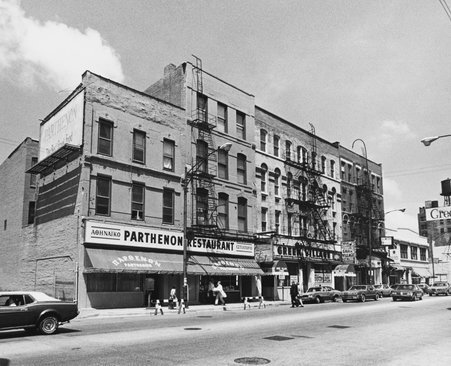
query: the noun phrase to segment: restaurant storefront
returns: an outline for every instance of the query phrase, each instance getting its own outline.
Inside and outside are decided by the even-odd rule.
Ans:
[[[180,298],[183,282],[183,233],[175,231],[163,230],[112,223],[107,223],[85,220],[85,237],[83,253],[84,261],[82,271],[84,281],[81,282],[80,297],[87,307],[104,308],[150,306],[158,299],[161,301],[167,299],[171,288],[175,287]],[[230,241],[223,241],[213,238],[195,238],[187,245],[188,257],[187,265],[188,281],[188,302],[192,304],[212,302],[208,295],[208,284],[211,280],[215,285],[219,279],[228,295],[228,302],[241,301],[241,296],[252,296],[256,290],[256,277],[264,273],[255,261],[253,243]]]

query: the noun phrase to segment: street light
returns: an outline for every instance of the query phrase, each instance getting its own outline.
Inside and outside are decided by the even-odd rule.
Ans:
[[[187,200],[188,190],[189,185],[192,181],[194,175],[203,163],[204,164],[206,160],[208,166],[208,157],[217,152],[217,150],[223,150],[227,152],[231,149],[233,143],[227,142],[218,147],[218,149],[210,152],[205,158],[198,161],[196,163],[189,171],[185,165],[184,179],[183,177],[181,183],[183,189],[184,195],[183,218],[183,233],[184,237],[183,244],[183,288],[182,299],[188,301],[188,292],[187,269],[188,260],[187,249],[188,245],[187,230]]]
[[[368,165],[368,161],[366,145],[362,139],[359,138],[354,140],[352,144],[352,148],[354,148],[354,144],[359,141],[363,144],[366,169],[368,182],[367,185],[367,190],[368,198],[367,196],[368,204],[367,210],[368,220],[368,236],[369,258],[369,284],[372,284],[372,262],[371,264],[372,258],[372,194],[370,182],[370,174]]]
[[[428,137],[424,138],[420,141],[426,146],[430,146],[430,144],[438,139],[445,137],[450,137],[451,135],[451,134],[445,134],[447,135],[443,135]]]

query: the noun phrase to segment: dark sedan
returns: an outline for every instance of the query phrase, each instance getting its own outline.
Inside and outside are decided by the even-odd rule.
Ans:
[[[416,285],[412,284],[401,284],[396,286],[393,290],[391,294],[393,301],[400,300],[410,300],[414,301],[418,300],[422,300],[423,294],[423,290]]]
[[[364,302],[368,299],[373,299],[377,301],[380,296],[378,291],[371,285],[353,285],[346,291],[342,292],[342,299],[344,303],[351,300],[357,301]]]
[[[79,313],[77,303],[73,302],[65,302],[49,296],[41,292],[25,291],[23,292],[16,291],[12,292],[0,292],[0,330],[23,328],[29,330],[37,329],[43,334],[48,335],[56,332],[61,323],[68,322],[76,317]]]

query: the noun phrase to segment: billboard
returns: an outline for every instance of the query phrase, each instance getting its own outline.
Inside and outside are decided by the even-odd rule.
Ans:
[[[383,236],[380,238],[380,242],[381,246],[393,246],[393,236]]]
[[[442,207],[438,207],[430,208],[425,210],[426,217],[426,221],[430,221],[441,220],[451,219],[451,206],[446,206]]]
[[[48,120],[40,126],[40,149],[39,160],[41,161],[66,144],[78,146],[82,144],[83,118],[84,92],[80,92],[66,105]]]

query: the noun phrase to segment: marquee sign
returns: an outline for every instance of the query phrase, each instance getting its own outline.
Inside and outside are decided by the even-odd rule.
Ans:
[[[184,237],[182,232],[155,229],[135,226],[116,224],[103,223],[90,220],[86,220],[85,225],[85,243],[102,244],[108,245],[160,249],[176,251],[183,251]],[[187,250],[191,252],[213,254],[240,255],[238,256],[254,257],[254,245],[251,243],[229,241],[213,238],[206,238],[196,237],[188,243]]]

